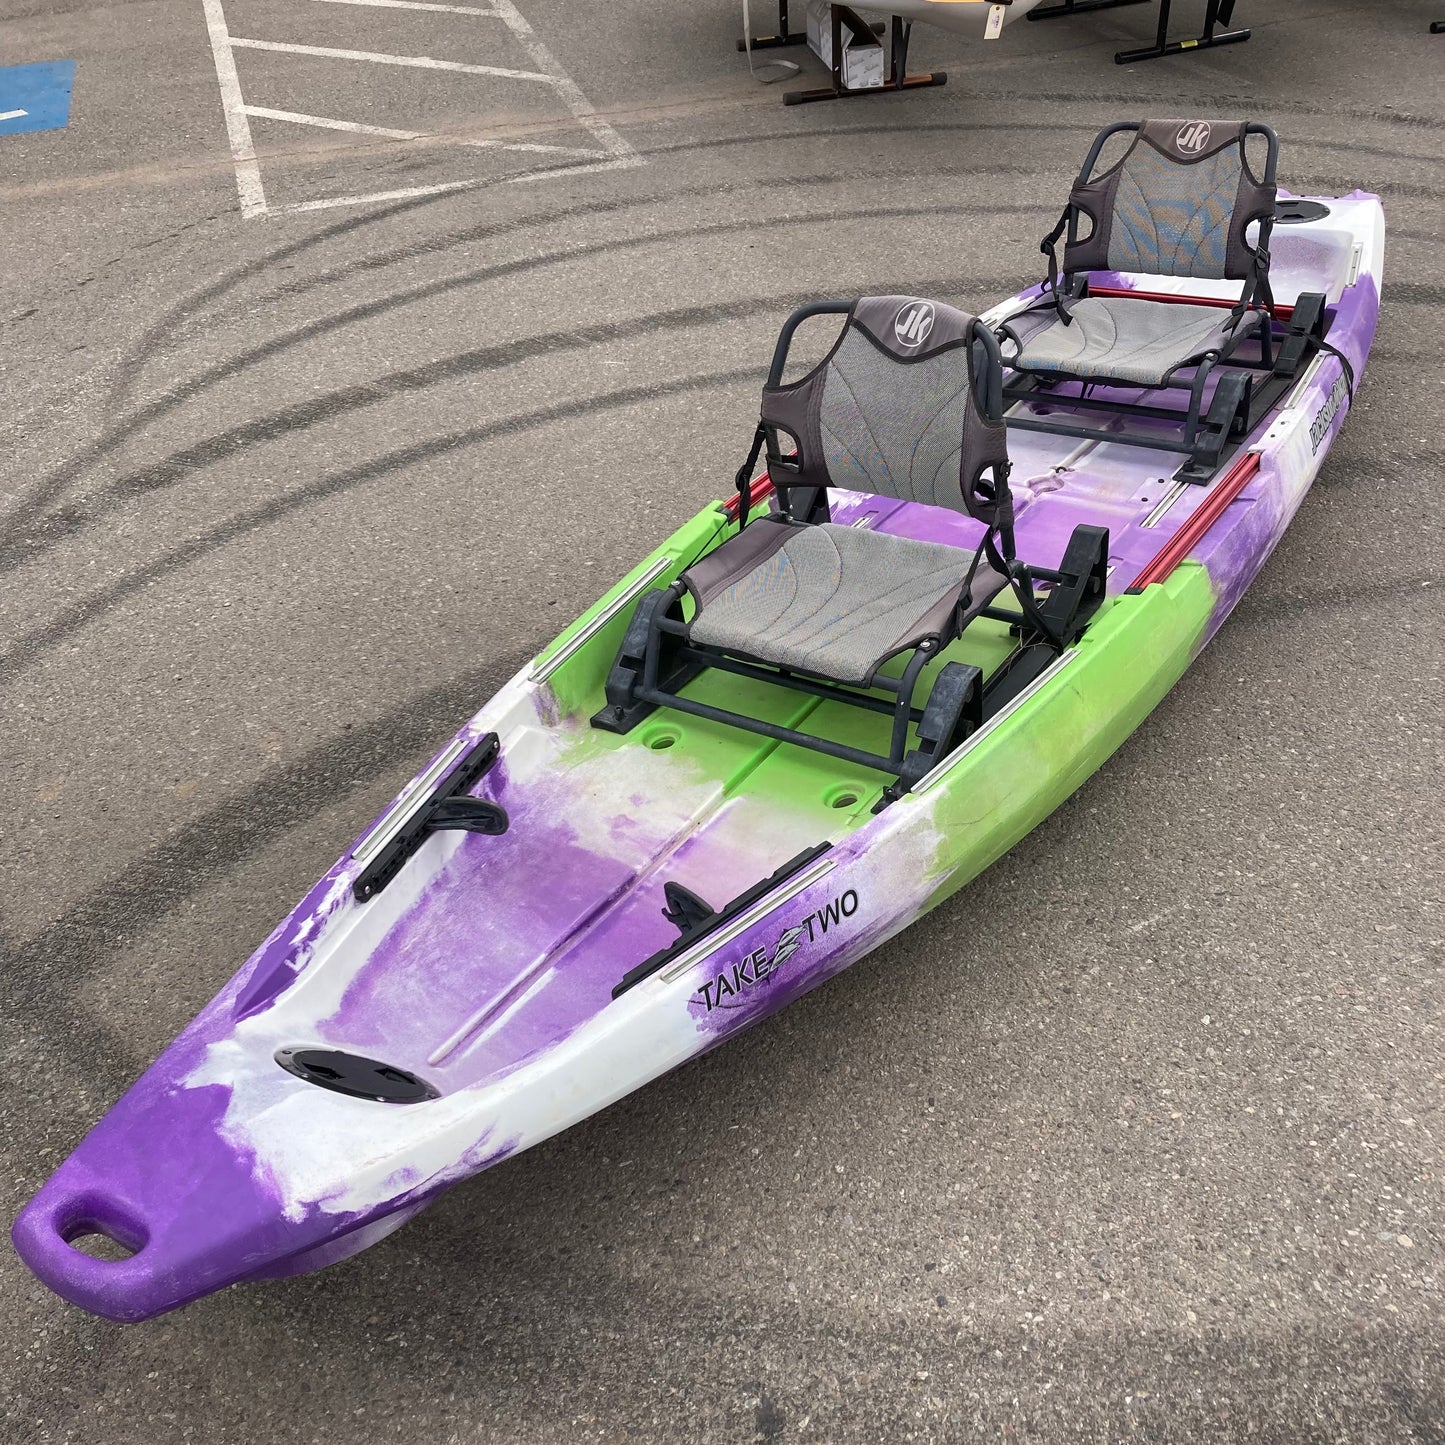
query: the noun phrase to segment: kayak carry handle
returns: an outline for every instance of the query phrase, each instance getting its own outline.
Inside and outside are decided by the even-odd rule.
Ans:
[[[132,1322],[157,1313],[150,1301],[160,1283],[150,1244],[150,1231],[137,1214],[109,1195],[91,1189],[72,1193],[44,1190],[20,1213],[12,1228],[12,1241],[22,1260],[44,1284],[71,1303],[115,1321]],[[98,1236],[126,1252],[121,1258],[101,1257],[78,1248],[82,1240]]]

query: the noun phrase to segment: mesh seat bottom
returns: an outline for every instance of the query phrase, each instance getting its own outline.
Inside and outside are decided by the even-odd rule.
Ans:
[[[829,524],[794,527],[762,519],[718,550],[684,578],[700,605],[689,632],[695,642],[847,682],[869,683],[881,661],[928,638],[949,635],[974,553],[957,547]],[[996,595],[1006,582],[980,559],[959,626]],[[745,570],[729,565],[731,550]]]
[[[1070,304],[1071,325],[1052,311],[1036,313],[1037,324],[1014,327],[1022,342],[1018,356],[1011,363],[1017,370],[1130,383],[1150,387],[1161,386],[1172,372],[1212,351],[1222,351],[1237,336],[1246,335],[1261,314],[1250,310],[1236,329],[1231,313],[1220,308],[1125,298],[1088,297]]]

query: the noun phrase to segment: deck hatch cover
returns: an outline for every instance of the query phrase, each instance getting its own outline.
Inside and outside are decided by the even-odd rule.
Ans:
[[[332,1049],[296,1047],[278,1049],[274,1059],[287,1071],[309,1083],[344,1095],[392,1104],[406,1104],[430,1100],[440,1097],[437,1090],[411,1072],[370,1058]]]

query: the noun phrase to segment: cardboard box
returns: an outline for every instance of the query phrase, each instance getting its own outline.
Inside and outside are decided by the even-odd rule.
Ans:
[[[851,89],[882,88],[885,83],[885,59],[883,41],[869,29],[860,34],[844,18],[842,27],[843,45],[843,79],[845,86]],[[810,0],[807,12],[807,42],[810,48],[826,66],[832,69],[832,5],[829,0]]]

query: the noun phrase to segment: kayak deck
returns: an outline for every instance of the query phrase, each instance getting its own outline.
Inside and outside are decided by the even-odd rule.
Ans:
[[[663,707],[626,736],[589,728],[615,644],[599,637],[573,664],[562,715],[534,714],[532,700],[520,699],[511,720],[492,720],[503,737],[502,760],[474,792],[507,808],[513,824],[500,838],[447,835],[433,839],[384,897],[391,924],[332,942],[271,1010],[278,1032],[377,1055],[428,1080],[445,1093],[493,1082],[535,1058],[606,1007],[625,972],[679,936],[664,914],[666,883],[680,884],[719,908],[805,850],[841,840],[867,823],[891,778],[883,772]],[[1176,479],[1178,453],[1014,429],[1009,436],[1019,556],[1029,563],[1057,567],[1075,525],[1109,527],[1109,599],[1120,597],[1212,490]],[[683,695],[867,751],[885,753],[892,718],[717,670],[685,686]],[[830,510],[835,523],[974,550],[982,538],[982,524],[959,513],[879,496],[833,491]],[[1340,230],[1324,240],[1301,227],[1276,243],[1283,304],[1320,273],[1339,298],[1351,234]],[[969,662],[991,676],[1016,647],[1006,622],[980,617],[926,669],[916,701],[920,707],[943,662]],[[1038,414],[1068,407],[1068,390],[1027,406]],[[1302,241],[1306,265],[1290,267],[1294,241]],[[336,1004],[323,1012],[309,996],[314,988]],[[1116,390],[1125,401],[1144,392]]]

